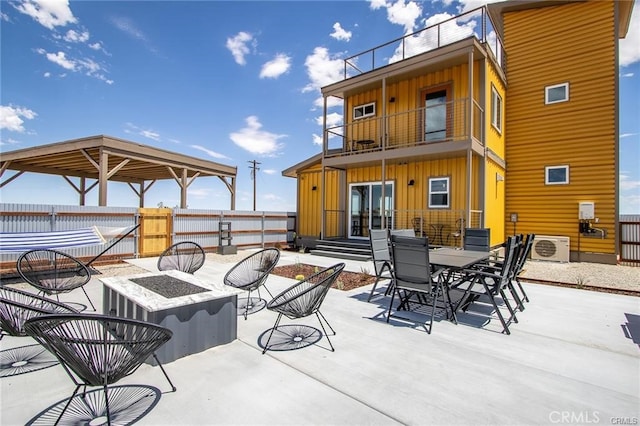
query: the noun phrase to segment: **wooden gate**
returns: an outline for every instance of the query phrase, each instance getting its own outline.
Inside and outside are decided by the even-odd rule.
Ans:
[[[139,208],[140,219],[139,244],[139,252],[141,257],[149,257],[158,256],[168,247],[172,244],[172,209],[166,208]]]

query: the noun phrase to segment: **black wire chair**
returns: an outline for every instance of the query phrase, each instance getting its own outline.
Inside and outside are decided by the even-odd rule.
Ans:
[[[186,241],[173,244],[169,247],[160,255],[157,263],[157,267],[159,271],[172,270],[177,270],[192,274],[202,267],[205,261],[205,252],[201,246],[193,242]]]
[[[1,329],[0,340],[5,335],[17,337],[27,337],[24,327],[25,320],[42,315],[57,313],[77,313],[77,310],[72,307],[38,295],[13,288],[0,285],[0,325]],[[28,345],[0,351],[0,377],[12,376],[39,370],[58,364],[57,359],[50,354],[41,345]]]
[[[269,275],[275,267],[279,260],[280,256],[280,251],[276,248],[266,248],[255,253],[238,262],[226,273],[223,281],[225,285],[240,289],[248,292],[245,306],[239,304],[238,309],[242,312],[246,320],[250,310],[253,312],[258,302],[262,300],[260,296],[260,287],[264,285]],[[254,301],[251,297],[251,291],[258,290],[258,300]],[[265,287],[270,296],[272,296],[266,285]]]
[[[58,302],[60,294],[70,292],[75,289],[81,288],[94,311],[97,311],[83,286],[91,280],[91,274],[87,266],[71,255],[52,249],[36,249],[22,253],[17,260],[17,271],[23,280],[37,289],[39,293],[49,296],[55,295]]]
[[[326,323],[334,336],[335,332],[324,316],[319,310],[330,288],[337,279],[345,267],[345,263],[339,263],[320,271],[295,284],[277,295],[267,304],[267,309],[279,313],[276,321],[263,348],[263,355],[269,348],[269,343],[274,333],[278,328],[283,315],[292,320],[306,317],[315,314],[329,343],[332,352],[335,350],[328,336],[322,320]],[[294,341],[303,339],[302,336],[292,336],[291,337]]]
[[[81,398],[86,398],[88,386],[99,386],[103,389],[105,404],[102,412],[95,413],[97,419],[105,416],[109,425],[111,422],[108,387],[136,371],[149,356],[153,356],[174,392],[176,389],[154,352],[172,337],[172,331],[166,328],[151,323],[97,314],[55,314],[31,318],[25,322],[25,331],[56,356],[76,387],[58,417],[56,424],[60,421],[79,390],[82,389]]]

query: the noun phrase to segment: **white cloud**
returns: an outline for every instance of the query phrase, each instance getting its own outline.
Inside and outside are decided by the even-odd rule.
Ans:
[[[46,78],[48,78],[52,75],[51,74],[50,72],[46,72],[42,75]]]
[[[191,197],[199,199],[207,199],[211,197],[211,193],[212,193],[211,189],[207,188],[193,188],[189,187],[188,191],[188,195],[191,199]]]
[[[330,109],[336,107],[342,107],[344,102],[343,99],[332,96],[327,98],[327,109]],[[321,95],[320,97],[316,98],[313,105],[318,108],[322,108],[324,104],[324,99]]]
[[[329,35],[332,37],[338,40],[340,40],[349,41],[352,35],[352,32],[344,30],[339,22],[336,22],[333,26],[334,31]]]
[[[476,23],[475,19],[464,22],[458,22],[458,20],[448,20],[455,16],[447,13],[440,13],[431,16],[425,20],[425,27],[430,29],[422,31],[415,35],[404,39],[404,44],[398,46],[389,61],[391,63],[437,48],[439,42],[440,45],[453,43],[458,40],[461,40],[474,34]],[[428,27],[441,23],[439,27],[428,28]]]
[[[160,141],[160,137],[159,133],[156,132],[151,130],[143,130],[139,132],[140,135],[149,139],[151,139],[155,141]]]
[[[58,53],[46,53],[45,55],[48,60],[68,70],[75,71],[76,69],[76,64],[74,61],[67,58],[65,53],[61,51],[56,52]]]
[[[327,128],[334,127],[342,124],[343,122],[343,115],[335,112],[333,113],[327,114],[327,123],[326,121]],[[316,123],[321,126],[322,126],[323,122],[323,118],[324,117],[320,116],[316,118]]]
[[[236,63],[240,65],[245,65],[246,61],[245,56],[252,52],[248,46],[250,42],[254,42],[253,36],[249,33],[245,32],[239,32],[238,34],[232,37],[228,38],[227,37],[226,46],[233,56]]]
[[[279,172],[277,170],[273,169],[266,169],[262,172],[268,175],[275,175]]]
[[[627,191],[640,188],[640,181],[636,181],[630,180],[630,179],[629,175],[625,172],[621,172],[619,178],[620,190],[623,191]]]
[[[113,80],[107,78],[104,73],[105,71],[103,67],[92,59],[88,58],[75,59],[67,57],[66,52],[59,51],[55,53],[47,52],[41,48],[36,50],[40,54],[44,55],[50,62],[54,63],[67,70],[77,72],[83,72],[88,76],[94,77],[107,83],[108,84],[114,84]],[[50,75],[45,74],[45,78]]]
[[[634,73],[632,72],[628,72],[630,73],[625,73],[620,75],[620,77],[625,78],[630,78],[634,76]]]
[[[260,79],[267,78],[277,78],[288,71],[291,66],[291,58],[284,54],[278,54],[275,58],[270,61],[266,62],[262,67],[260,74]]]
[[[201,151],[205,153],[209,156],[213,158],[220,159],[228,159],[229,157],[215,151],[211,150],[199,145],[190,145],[191,148]]]
[[[9,139],[0,139],[0,146],[7,145],[16,145],[21,143],[21,142],[12,138],[7,138]]]
[[[2,105],[0,108],[0,129],[5,129],[11,131],[22,133],[25,131],[23,118],[29,120],[34,119],[37,115],[35,112],[27,108]]]
[[[398,0],[394,2],[388,2],[384,0],[370,0],[370,8],[373,10],[377,10],[385,7],[387,11],[387,19],[390,23],[403,26],[406,34],[413,32],[416,25],[416,20],[422,15],[422,9],[419,4],[413,1]]]
[[[316,47],[313,53],[306,57],[305,64],[310,82],[303,90],[303,92],[318,90],[322,87],[343,79],[344,73],[344,62],[338,57],[331,57],[328,50],[323,47]]]
[[[90,37],[90,35],[88,31],[78,32],[74,30],[68,30],[66,34],[64,35],[63,39],[68,42],[75,43],[84,43],[88,41]]]
[[[275,155],[279,150],[283,148],[283,144],[278,143],[278,140],[288,136],[283,134],[276,134],[261,130],[262,125],[256,116],[250,116],[245,119],[246,123],[245,127],[236,132],[232,132],[229,136],[234,143],[243,149],[253,154],[269,156]]]
[[[143,41],[147,42],[147,37],[135,24],[132,20],[126,17],[121,17],[115,16],[111,17],[111,21],[114,26],[121,31],[125,33],[131,37]]]
[[[640,8],[637,1],[634,4],[628,31],[625,38],[619,40],[619,64],[622,66],[627,66],[640,60]]]
[[[68,0],[59,0],[55,1],[49,0],[25,0],[14,6],[16,10],[31,17],[45,27],[51,30],[58,26],[64,26],[71,23],[76,23],[77,21],[70,9]]]
[[[639,133],[623,133],[619,135],[619,138],[624,138],[634,136],[638,134]]]
[[[323,144],[323,140],[322,135],[314,134],[312,136],[312,141],[314,145],[322,146]]]

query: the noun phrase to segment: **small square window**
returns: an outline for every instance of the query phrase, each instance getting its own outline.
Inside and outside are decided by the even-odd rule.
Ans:
[[[569,83],[563,83],[557,85],[549,86],[545,87],[545,104],[551,104],[556,103],[565,102],[569,100]]]
[[[449,180],[448,176],[443,178],[429,178],[429,208],[449,208]]]
[[[545,167],[545,184],[550,185],[569,184],[569,165],[564,165],[562,166],[549,166]]]
[[[493,84],[492,87],[491,112],[491,124],[498,132],[502,132],[502,98]]]
[[[370,116],[375,116],[375,103],[371,103],[367,104],[361,105],[354,107],[354,110],[353,115],[354,119],[364,118]]]

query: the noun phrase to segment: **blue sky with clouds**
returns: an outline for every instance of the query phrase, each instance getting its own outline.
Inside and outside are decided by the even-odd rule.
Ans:
[[[256,176],[256,210],[296,211],[295,180],[282,177],[281,171],[320,152],[322,113],[319,88],[338,79],[342,71],[342,59],[486,3],[478,0],[400,1],[99,1],[31,0],[23,1],[0,1],[1,82],[0,93],[0,153],[95,135],[103,134],[238,167],[236,209],[253,209],[253,184],[249,161],[260,162]],[[620,195],[621,213],[640,213],[640,11],[636,3],[628,36],[620,42],[621,127]],[[78,204],[77,194],[62,177],[26,173],[0,190],[0,201],[12,203]],[[215,178],[197,179],[189,186],[189,208],[229,209],[230,195],[222,182]],[[179,191],[175,182],[157,182],[145,197],[147,207],[179,205]],[[136,207],[139,201],[127,184],[109,183],[108,205]],[[88,205],[97,205],[97,188],[87,196]],[[8,171],[2,177],[2,182],[15,172]]]

